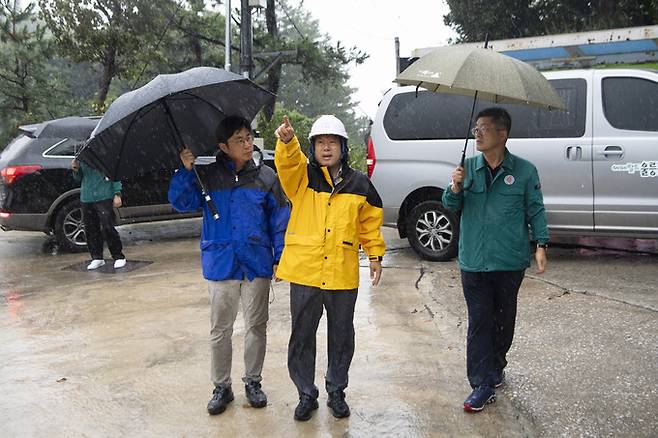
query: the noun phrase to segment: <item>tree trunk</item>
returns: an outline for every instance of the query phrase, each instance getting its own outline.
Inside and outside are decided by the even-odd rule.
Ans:
[[[275,0],[267,0],[266,17],[266,22],[268,34],[275,40],[278,39],[278,30],[276,18]],[[267,89],[277,95],[280,85],[282,65],[281,62],[277,62],[267,73]],[[263,108],[265,118],[269,122],[273,116],[276,102],[274,101]]]
[[[196,66],[200,66],[204,65],[203,54],[203,50],[199,39],[195,37],[191,37],[191,45],[195,56],[195,60]]]
[[[113,38],[109,43],[103,63],[103,69],[101,77],[99,81],[99,89],[96,100],[95,107],[95,111],[98,115],[102,115],[106,111],[105,103],[110,87],[113,78],[116,73],[116,42]]]

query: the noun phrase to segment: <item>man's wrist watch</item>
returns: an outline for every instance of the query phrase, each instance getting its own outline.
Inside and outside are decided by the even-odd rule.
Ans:
[[[546,242],[542,243],[537,243],[537,248],[543,248],[545,251],[548,247],[548,243]]]
[[[383,259],[383,257],[381,256],[369,256],[369,260],[372,261],[382,261]]]

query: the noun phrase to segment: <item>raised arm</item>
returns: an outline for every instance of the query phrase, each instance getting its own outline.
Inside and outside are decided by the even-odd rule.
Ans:
[[[289,199],[293,200],[302,188],[308,184],[307,165],[307,161],[306,156],[302,153],[300,145],[293,128],[289,121],[287,116],[284,115],[283,122],[276,131],[277,140],[275,152],[275,164],[283,190]]]

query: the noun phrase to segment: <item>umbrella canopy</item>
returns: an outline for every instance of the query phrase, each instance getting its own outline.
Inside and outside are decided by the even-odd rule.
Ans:
[[[60,139],[65,138],[83,141],[88,139],[90,135],[98,123],[98,118],[89,118],[73,116],[47,121],[40,123],[20,126],[19,129],[30,137],[37,138],[55,138]]]
[[[90,140],[80,152],[79,157],[100,170],[112,181],[162,169],[175,169],[182,165],[178,154],[184,145],[189,147],[196,156],[211,155],[217,152],[215,133],[218,123],[227,116],[237,115],[251,121],[264,105],[274,99],[275,95],[243,77],[225,70],[211,67],[198,67],[180,73],[159,75],[141,88],[122,95],[112,103],[91,136]]]
[[[491,50],[471,47],[447,46],[435,50],[425,55],[412,64],[399,75],[395,81],[400,84],[420,86],[434,92],[449,93],[475,97],[498,103],[524,104],[551,110],[566,110],[565,106],[545,77],[533,67],[522,61]]]

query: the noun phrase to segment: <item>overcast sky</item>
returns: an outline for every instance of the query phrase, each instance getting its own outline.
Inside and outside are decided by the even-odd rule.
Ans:
[[[356,46],[371,56],[364,64],[352,67],[350,85],[356,89],[355,100],[360,102],[356,114],[367,115],[373,119],[379,101],[384,92],[394,85],[392,81],[395,77],[395,52],[394,37],[400,37],[400,56],[409,56],[412,49],[431,46],[446,45],[449,38],[456,35],[454,31],[443,24],[443,16],[450,10],[443,0],[410,0],[389,2],[381,0],[303,0],[304,8],[318,20],[322,32],[330,35],[334,41],[340,40],[347,47]]]

